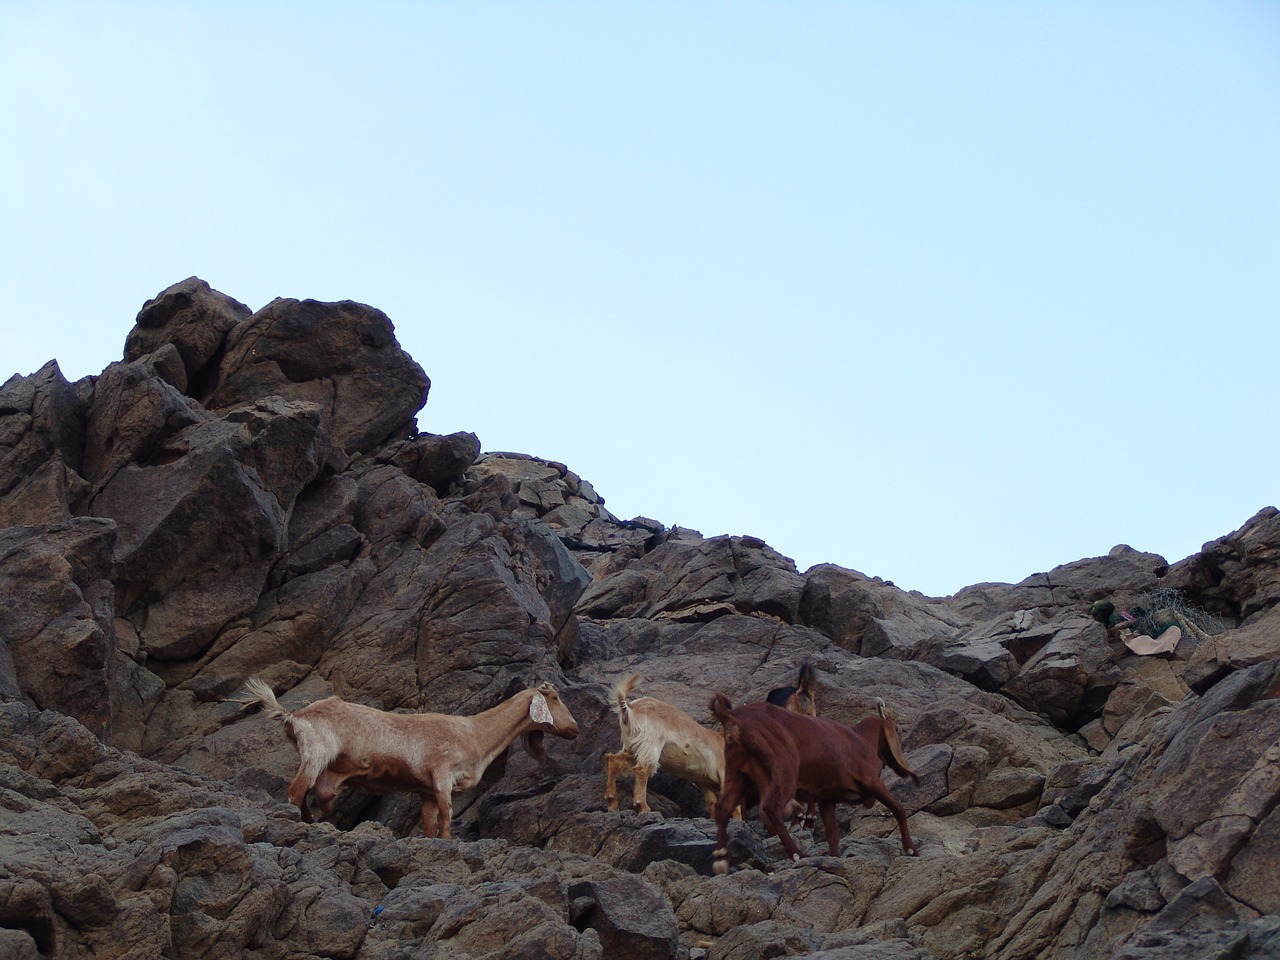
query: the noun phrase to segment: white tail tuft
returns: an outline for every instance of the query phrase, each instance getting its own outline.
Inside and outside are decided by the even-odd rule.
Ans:
[[[264,681],[256,676],[246,682],[245,689],[249,699],[240,702],[261,704],[266,715],[275,719],[287,721],[291,718],[291,713],[280,705],[271,687]]]

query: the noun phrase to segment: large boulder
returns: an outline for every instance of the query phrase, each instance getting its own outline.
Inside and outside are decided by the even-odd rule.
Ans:
[[[844,649],[866,656],[888,656],[904,659],[913,658],[922,650],[944,642],[971,623],[942,602],[931,600],[916,592],[908,593],[885,581],[830,564],[821,564],[806,571],[799,613],[801,622],[820,631]]]
[[[1016,584],[983,583],[964,588],[947,601],[952,608],[978,622],[990,620],[1001,614],[1024,610],[1039,610],[1048,618],[1054,618],[1060,611],[1087,609],[1094,601],[1112,598],[1119,605],[1163,583],[1170,570],[1168,562],[1159,555],[1137,551],[1127,545],[1116,545],[1105,557],[1088,558],[1057,566],[1047,573],[1037,573]]]
[[[1013,678],[1001,688],[1003,692],[1021,705],[1045,716],[1060,728],[1073,731],[1099,716],[1111,692],[1122,678],[1102,625],[1087,617],[1068,617],[1038,629],[1043,638],[1033,640],[1036,651]]]
[[[382,443],[416,434],[415,416],[425,402],[431,383],[419,365],[398,346],[391,321],[380,310],[354,302],[325,303],[311,300],[277,299],[228,331],[215,387],[203,401],[210,410],[219,411],[274,395],[315,405],[321,412],[321,424],[347,454],[365,453]]]
[[[217,370],[217,361],[221,354],[228,332],[251,316],[251,311],[247,306],[213,289],[204,281],[195,276],[168,287],[143,305],[125,342],[124,360],[132,362],[172,344],[180,359],[181,379],[175,386],[195,397],[204,396]]]

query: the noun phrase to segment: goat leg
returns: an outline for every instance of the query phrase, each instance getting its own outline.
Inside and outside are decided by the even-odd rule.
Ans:
[[[299,809],[302,821],[306,823],[312,823],[313,819],[307,801],[307,796],[315,781],[304,766],[296,774],[287,791],[288,800]]]
[[[655,771],[638,762],[635,766],[635,776],[633,792],[633,806],[638,813],[645,813],[650,812],[651,808],[647,800],[647,784],[650,777]]]
[[[760,807],[761,820],[767,828],[776,835],[781,842],[789,858],[796,862],[803,857],[799,847],[794,840],[788,830],[785,816],[781,807],[776,803],[762,803]]]
[[[840,838],[836,815],[836,801],[824,801],[818,805],[828,844],[830,856],[839,858],[839,842]]]
[[[606,753],[604,757],[606,777],[605,796],[607,807],[610,811],[616,811],[618,807],[616,779],[620,772],[625,776],[634,774],[634,766],[629,756],[624,751],[617,753]]]
[[[713,853],[714,858],[713,869],[716,874],[727,874],[730,866],[728,857],[727,838],[728,821],[735,811],[742,805],[745,793],[745,777],[727,778],[713,809],[713,813],[717,828],[717,846]]]
[[[918,851],[910,835],[905,810],[902,806],[893,796],[886,785],[879,781],[875,781],[865,785],[865,793],[870,797],[877,799],[892,812],[899,826],[901,839],[905,853],[911,856],[918,856]]]
[[[435,838],[439,835],[438,830],[438,818],[439,812],[434,796],[423,795],[421,804],[422,824],[425,838]]]

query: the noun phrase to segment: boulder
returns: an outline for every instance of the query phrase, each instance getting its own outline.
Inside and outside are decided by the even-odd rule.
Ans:
[[[1260,511],[1243,526],[1234,532],[1204,545],[1200,552],[1173,566],[1167,585],[1184,593],[1192,603],[1237,623],[1242,623],[1280,603],[1280,510],[1271,506]]]
[[[598,935],[604,956],[621,960],[665,960],[674,954],[678,937],[676,920],[669,902],[651,885],[634,875],[599,880],[585,879],[569,887],[568,894],[574,904],[573,922],[578,929],[593,928]]]
[[[290,401],[315,405],[321,414],[321,425],[347,454],[365,453],[384,442],[416,435],[414,416],[424,405],[431,383],[420,367],[398,346],[391,321],[378,309],[353,302],[325,303],[312,300],[277,299],[228,331],[213,390],[201,400],[214,413],[276,395]]]
[[[92,385],[68,384],[55,361],[51,361],[30,377],[14,375],[0,387],[0,497],[6,497],[18,486],[27,483],[34,474],[52,460],[60,461],[68,470],[78,472],[81,468],[84,446],[85,416]]]
[[[114,556],[118,609],[135,624],[146,655],[161,660],[185,660],[205,652],[224,624],[253,610],[270,571],[285,549],[288,512],[299,492],[328,466],[330,454],[316,408],[274,398],[230,412],[224,419],[204,418],[163,442],[163,451],[143,462],[131,461],[110,476],[92,500],[93,514],[114,520],[118,528]]]
[[[1070,730],[1077,730],[1100,714],[1111,692],[1121,680],[1103,626],[1087,618],[1075,617],[1053,623],[1052,638],[1029,659],[1014,678],[1004,685],[1001,691],[1023,706],[1046,717],[1057,726]]]
[[[124,356],[126,362],[136,361],[169,345],[175,348],[180,359],[181,381],[173,383],[178,389],[195,397],[203,396],[216,372],[216,364],[229,332],[250,317],[251,311],[247,306],[213,289],[204,281],[196,277],[191,277],[167,288],[145,304],[136,316],[135,325],[126,338]]]
[[[819,564],[805,573],[799,621],[820,631],[844,649],[866,656],[892,656],[908,660],[930,645],[941,645],[969,623],[947,605],[924,597],[917,592],[908,593],[885,581],[830,564]]]
[[[410,477],[430,487],[439,495],[446,495],[453,486],[461,484],[467,471],[480,455],[480,442],[474,433],[459,432],[446,436],[422,434],[412,439],[389,444],[379,454],[379,461],[394,463]]]
[[[112,608],[111,555],[117,532],[111,520],[81,518],[50,526],[19,526],[0,529],[0,658],[0,694],[74,717],[99,734],[106,734],[112,718],[112,676],[117,666]]]
[[[749,537],[718,537],[707,540],[687,535],[670,537],[619,573],[597,578],[579,601],[577,613],[596,619],[627,618],[658,618],[701,622],[732,613],[762,613],[788,623],[796,623],[804,580],[797,574],[793,563],[757,539]]]
[[[1280,659],[1280,606],[1273,606],[1252,616],[1244,626],[1209,638],[1195,649],[1183,671],[1183,679],[1195,690],[1204,691],[1233,671],[1271,660]]]
[[[1088,558],[1057,566],[1047,573],[1037,573],[1016,584],[985,583],[964,588],[949,600],[949,605],[979,622],[992,619],[1003,613],[1033,609],[1041,611],[1047,619],[1054,619],[1061,611],[1087,609],[1094,601],[1110,599],[1120,605],[1141,594],[1169,582],[1170,566],[1160,555],[1137,551],[1127,545],[1115,546],[1105,557]]]

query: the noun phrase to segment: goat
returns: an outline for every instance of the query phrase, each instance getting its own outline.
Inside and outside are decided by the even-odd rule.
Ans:
[[[786,817],[797,800],[816,802],[819,806],[831,856],[839,856],[839,836],[836,821],[836,802],[861,803],[870,808],[877,799],[892,811],[899,826],[904,852],[914,856],[918,851],[910,836],[905,812],[879,776],[885,764],[917,783],[920,779],[904,760],[894,718],[885,715],[864,719],[852,728],[829,719],[797,714],[768,703],[746,704],[736,709],[721,692],[711,700],[711,712],[725,730],[725,780],[715,811],[717,830],[714,870],[721,874],[728,872],[727,823],[733,809],[757,797],[762,823],[779,838],[788,856],[797,861],[802,854],[786,827]]]
[[[770,690],[766,697],[767,702],[786,709],[813,717],[817,717],[817,708],[814,687],[814,672],[810,663],[806,661],[801,665],[796,685],[778,687]],[[798,807],[792,819],[792,826],[798,826],[802,823],[811,828],[817,819],[816,805],[811,802],[804,808],[803,817]]]
[[[677,707],[653,697],[642,697],[630,702],[627,697],[641,678],[641,673],[634,673],[614,686],[613,707],[618,716],[622,740],[622,751],[605,754],[606,784],[605,795],[609,810],[617,810],[616,779],[618,774],[634,775],[633,806],[640,813],[650,812],[647,796],[648,779],[659,769],[693,782],[703,790],[710,816],[713,812],[724,774],[724,738],[720,733],[703,726]]]
[[[802,664],[795,686],[778,687],[770,690],[766,698],[767,702],[786,709],[813,717],[817,716],[816,698],[814,692],[814,673],[811,664],[807,661]]]
[[[299,751],[300,766],[288,789],[288,800],[299,808],[303,821],[313,822],[306,797],[313,795],[324,817],[329,815],[339,791],[345,786],[378,795],[404,790],[418,794],[422,802],[422,823],[425,836],[450,839],[453,795],[477,785],[488,766],[518,737],[523,736],[526,750],[539,761],[545,756],[543,737],[548,732],[567,739],[577,738],[580,728],[552,685],[544,683],[520,692],[492,708],[470,717],[430,713],[408,714],[390,713],[330,696],[291,713],[279,704],[270,686],[256,677],[246,683],[249,703],[261,703],[267,716],[283,721],[286,735]]]

